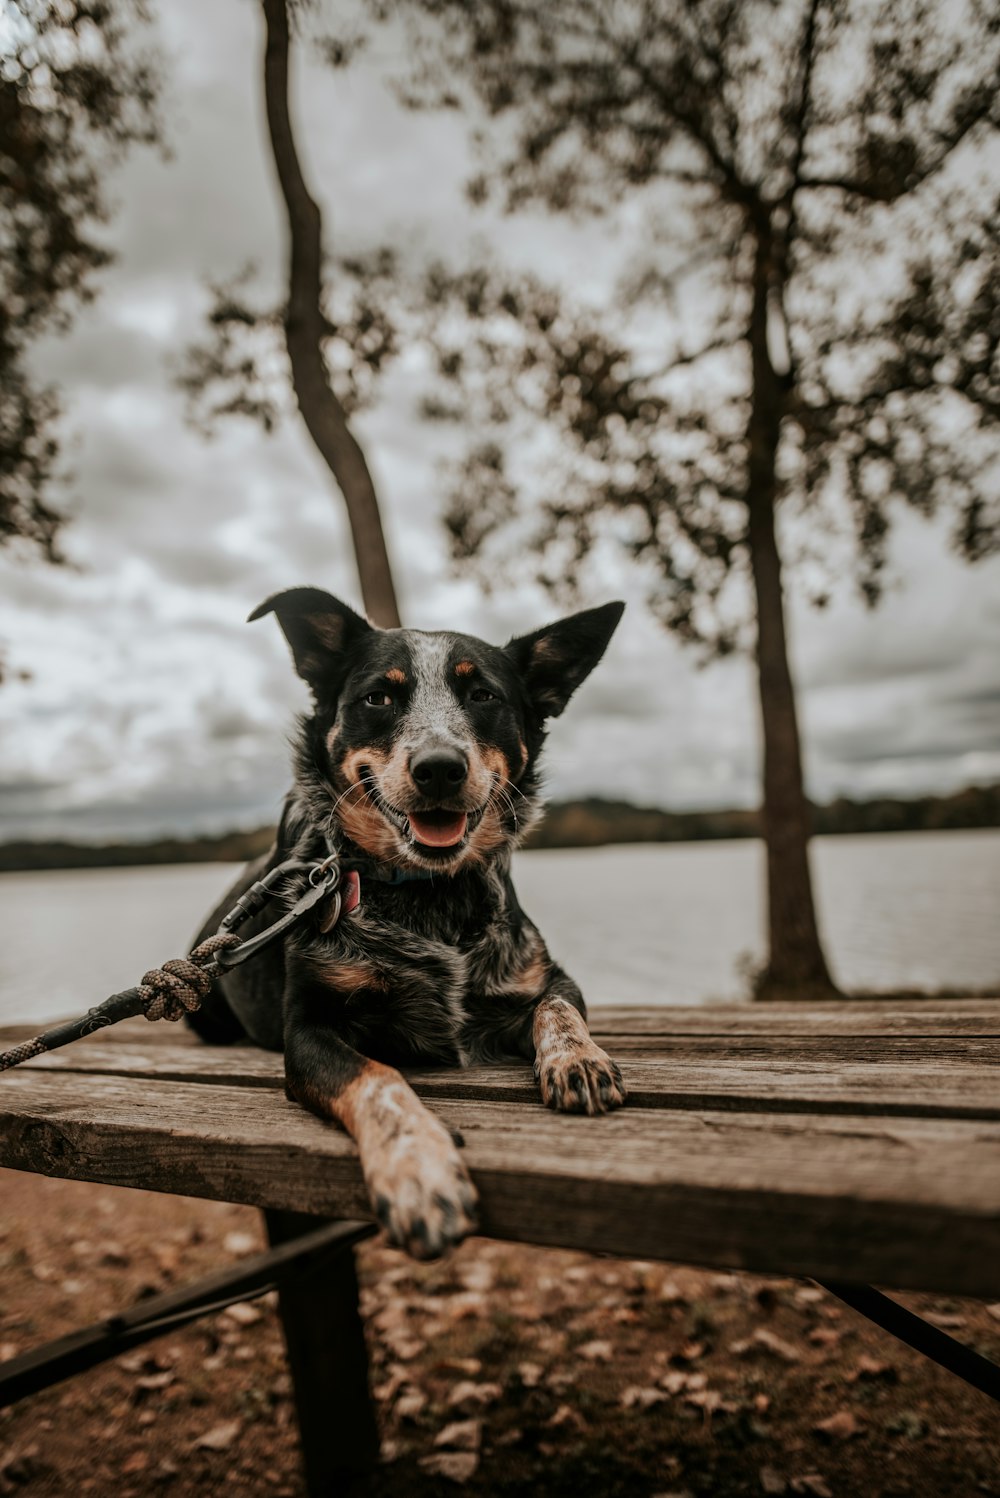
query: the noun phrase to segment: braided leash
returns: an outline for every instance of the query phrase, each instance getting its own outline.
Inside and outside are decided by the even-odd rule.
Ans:
[[[173,1022],[180,1020],[186,1013],[196,1011],[209,993],[212,981],[223,970],[214,956],[219,950],[239,945],[241,939],[233,933],[220,932],[203,941],[187,958],[168,959],[163,965],[144,974],[138,989],[145,1018],[150,1021],[163,1019]]]
[[[146,972],[138,986],[115,995],[80,1018],[25,1041],[0,1054],[0,1072],[11,1069],[37,1056],[127,1017],[142,1015],[149,1021],[165,1020],[176,1022],[187,1013],[197,1010],[208,995],[213,980],[223,970],[217,954],[241,945],[240,937],[224,930],[206,939],[185,958],[168,959],[162,966]]]
[[[340,864],[334,852],[318,863],[287,859],[248,889],[222,922],[219,931],[200,943],[187,957],[169,959],[160,966],[145,973],[139,985],[113,995],[86,1013],[0,1053],[0,1073],[128,1017],[143,1015],[149,1021],[165,1020],[173,1022],[198,1009],[209,993],[214,979],[230,968],[250,958],[286,932],[329,895],[333,897],[332,908],[323,925],[325,931],[335,925],[341,911]],[[286,878],[306,874],[306,888],[284,915],[256,935],[243,939],[232,930],[260,912]]]

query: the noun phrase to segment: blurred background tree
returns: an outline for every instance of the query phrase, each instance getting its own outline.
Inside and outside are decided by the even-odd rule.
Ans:
[[[56,6],[43,0],[5,0],[0,9],[3,44],[0,81],[0,545],[24,541],[52,562],[60,562],[59,533],[62,515],[53,495],[59,460],[59,403],[55,391],[34,378],[30,358],[32,347],[43,335],[67,331],[78,308],[96,295],[99,275],[114,258],[100,231],[111,212],[107,171],[133,143],[154,144],[161,139],[156,107],[159,87],[157,71],[138,44],[148,15],[140,0],[64,0]]]
[[[315,447],[345,499],[364,607],[374,623],[387,628],[400,626],[398,605],[375,486],[366,458],[348,420],[358,400],[357,369],[376,368],[393,353],[391,325],[383,318],[347,330],[347,341],[331,317],[330,266],[324,253],[322,213],[304,178],[288,103],[291,43],[290,7],[285,0],[262,0],[266,36],[263,73],[265,105],[270,145],[287,216],[288,238],[288,287],[285,305],[277,308],[252,298],[252,266],[228,283],[214,287],[209,340],[190,349],[179,382],[187,394],[191,416],[209,434],[219,416],[238,415],[258,420],[270,432],[284,411],[281,387],[287,374],[300,413]],[[282,334],[286,369],[274,370],[276,335]],[[330,354],[331,345],[348,351],[337,378]],[[291,7],[296,18],[307,6]]]
[[[434,270],[423,287],[442,390],[427,395],[427,415],[458,417],[477,437],[457,472],[447,516],[455,556],[489,583],[536,554],[539,579],[556,595],[581,584],[592,552],[610,539],[643,566],[654,615],[710,658],[742,646],[755,652],[763,734],[763,826],[768,853],[769,959],[757,985],[761,997],[835,994],[818,933],[807,850],[810,829],[786,629],[782,563],[800,563],[815,603],[826,601],[838,535],[850,530],[859,588],[868,604],[877,602],[894,504],[952,515],[954,545],[972,562],[996,549],[1000,516],[1000,249],[995,157],[1000,109],[1000,17],[977,0],[945,8],[913,0],[632,0],[554,0],[542,7],[513,0],[401,0],[388,14],[408,19],[413,66],[403,90],[412,106],[468,110],[483,166],[470,188],[472,199],[582,218],[647,203],[642,242],[614,307],[592,308],[569,290],[506,275],[494,265]],[[383,266],[364,286],[367,304],[391,305],[399,279]]]

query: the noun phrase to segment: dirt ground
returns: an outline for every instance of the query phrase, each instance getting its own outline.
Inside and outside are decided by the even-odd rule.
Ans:
[[[1000,1446],[996,1405],[870,1326],[810,1282],[771,1279],[474,1241],[441,1263],[421,1267],[375,1241],[358,1251],[384,1459],[372,1491],[390,1498],[454,1493],[666,1498],[796,1494],[842,1498],[1000,1498]],[[199,1498],[218,1493],[288,1498],[303,1494],[291,1393],[275,1306],[267,1299],[217,1314],[0,1413],[0,1495]],[[0,1359],[261,1248],[260,1215],[249,1209],[2,1172],[0,1176]],[[1000,1307],[924,1295],[904,1300],[987,1355],[1000,1360]]]

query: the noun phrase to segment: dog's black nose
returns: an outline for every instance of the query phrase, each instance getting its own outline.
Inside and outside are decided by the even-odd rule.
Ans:
[[[419,790],[428,798],[444,800],[455,794],[465,781],[468,771],[468,761],[460,750],[437,747],[416,753],[410,761],[410,773]]]

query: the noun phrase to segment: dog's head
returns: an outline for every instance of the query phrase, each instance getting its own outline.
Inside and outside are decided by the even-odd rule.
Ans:
[[[311,689],[316,711],[306,725],[305,762],[325,801],[322,814],[330,830],[338,829],[380,863],[451,873],[513,844],[537,815],[538,787],[536,771],[547,719],[557,716],[602,656],[625,607],[616,602],[578,614],[497,647],[470,636],[445,632],[376,629],[332,596],[312,588],[296,588],[270,598],[250,616],[252,620],[274,611],[289,643],[298,673]]]

